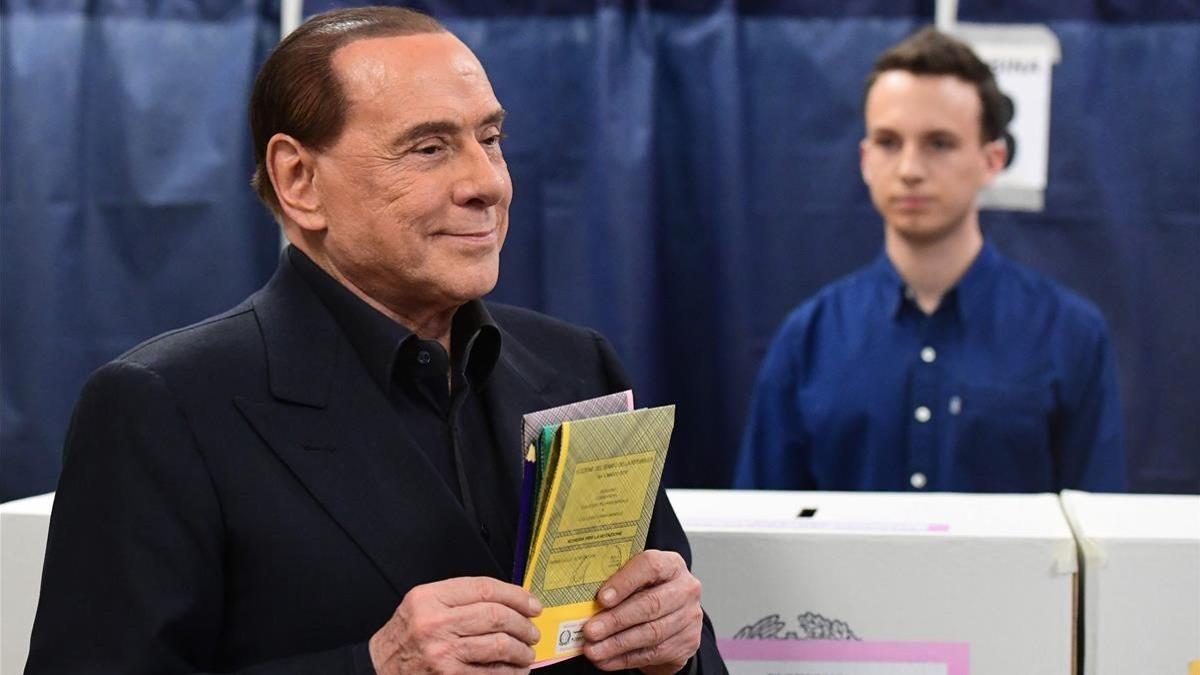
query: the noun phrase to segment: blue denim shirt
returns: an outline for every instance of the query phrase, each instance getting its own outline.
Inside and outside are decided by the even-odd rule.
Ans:
[[[733,485],[743,488],[900,491],[1041,492],[1072,488],[1096,491],[1123,491],[1126,484],[1122,429],[1114,360],[1105,323],[1097,307],[1057,284],[1009,260],[986,242],[977,258],[931,316],[922,313],[885,253],[870,265],[830,285],[792,312],[773,341],[756,382]]]

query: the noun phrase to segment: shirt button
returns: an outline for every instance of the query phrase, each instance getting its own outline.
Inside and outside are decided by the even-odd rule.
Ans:
[[[923,489],[927,483],[927,477],[921,472],[915,472],[910,477],[910,485],[916,489]]]
[[[915,300],[916,295],[911,287],[905,286],[903,292],[905,298],[909,300]]]
[[[961,412],[962,404],[962,399],[956,395],[949,398],[948,410],[951,415],[957,415]]]
[[[417,362],[422,365],[427,364],[431,361],[431,356],[429,352],[424,350],[418,352],[417,358]]]
[[[480,533],[482,537],[486,542],[490,540],[489,536],[489,532],[486,526],[481,525],[479,529]]]
[[[921,360],[926,363],[931,363],[935,361],[936,357],[936,350],[928,345],[921,350],[920,355]]]
[[[925,406],[918,406],[914,412],[914,417],[918,422],[923,423],[928,422],[931,418],[931,412],[929,408]]]

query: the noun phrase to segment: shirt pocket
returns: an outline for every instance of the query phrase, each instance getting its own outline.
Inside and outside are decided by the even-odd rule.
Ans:
[[[1052,414],[1051,398],[1049,390],[1027,381],[977,383],[963,382],[952,388],[947,403],[948,412],[955,425],[955,445],[958,462],[984,472],[1036,472],[1048,469],[1050,460],[1050,422]]]

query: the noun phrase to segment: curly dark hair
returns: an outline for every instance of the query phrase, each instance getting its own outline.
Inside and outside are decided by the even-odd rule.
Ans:
[[[871,88],[881,73],[896,70],[906,71],[917,75],[951,75],[974,85],[978,93],[982,106],[981,123],[982,137],[985,142],[1005,138],[1007,126],[1013,115],[1013,105],[1010,99],[999,90],[992,69],[979,58],[967,44],[931,27],[926,27],[890,48],[879,56],[866,80],[863,97],[864,107]]]

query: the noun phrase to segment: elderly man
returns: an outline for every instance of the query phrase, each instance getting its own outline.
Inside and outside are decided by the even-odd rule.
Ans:
[[[534,313],[479,301],[496,283],[512,188],[501,148],[504,113],[481,66],[470,50],[430,17],[399,8],[360,8],[317,16],[283,41],[264,65],[254,87],[250,114],[258,163],[255,185],[291,242],[272,281],[239,306],[219,316],[147,341],[96,372],[82,393],[69,431],[27,673],[180,673],[189,672],[320,673],[517,672],[529,669],[538,632],[529,619],[542,610],[534,596],[503,580],[513,558],[521,414],[629,387],[613,351],[600,335]],[[555,672],[637,669],[648,675],[725,671],[699,604],[700,585],[687,569],[688,543],[665,497],[660,492],[645,552],[635,557],[600,587],[601,611],[584,626],[585,656],[548,667]]]
[[[1003,257],[982,238],[977,195],[1005,166],[1006,148],[1003,135],[1012,112],[988,68],[964,43],[928,28],[888,50],[878,60],[866,83],[865,136],[860,145],[862,177],[884,222],[884,250],[874,263],[823,289],[788,316],[764,361],[756,387],[735,479],[735,487],[836,490],[940,490],[982,492],[1040,492],[1071,488],[1119,492],[1125,485],[1121,424],[1113,357],[1104,320],[1095,306],[1055,283]]]

